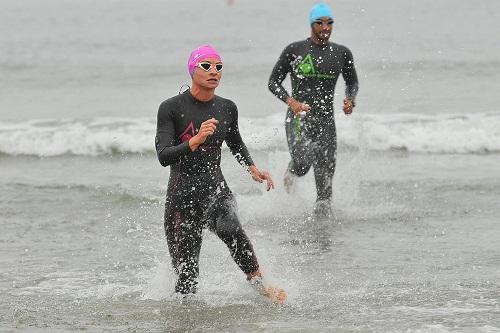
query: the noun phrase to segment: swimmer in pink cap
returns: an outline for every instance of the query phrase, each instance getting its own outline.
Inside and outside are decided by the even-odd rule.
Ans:
[[[275,303],[282,304],[286,299],[286,291],[264,280],[254,249],[239,220],[234,196],[223,176],[220,166],[221,160],[221,146],[225,142],[237,160],[248,172],[252,179],[260,183],[266,183],[268,191],[275,187],[270,174],[257,168],[239,132],[237,107],[233,101],[215,95],[215,90],[218,86],[222,75],[223,65],[219,53],[210,45],[203,45],[192,51],[188,61],[188,70],[192,80],[191,88],[163,102],[160,106],[157,119],[156,148],[158,158],[162,166],[170,166],[170,176],[165,207],[164,224],[172,264],[177,277],[175,291],[181,295],[197,292],[199,269],[199,258],[204,228],[210,229],[226,244],[233,259],[255,289]]]
[[[190,75],[193,76],[194,71],[197,65],[204,60],[208,58],[212,58],[221,63],[221,58],[218,52],[212,46],[208,45],[203,45],[192,51],[188,60],[188,70]],[[219,71],[222,70],[222,66],[221,66]]]
[[[222,75],[223,65],[219,54],[211,45],[202,45],[191,52],[188,61],[188,70],[192,80],[191,94],[197,99],[201,101],[207,101],[211,99],[215,96],[215,90],[218,86]]]

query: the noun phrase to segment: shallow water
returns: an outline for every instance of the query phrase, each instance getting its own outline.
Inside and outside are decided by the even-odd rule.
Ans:
[[[285,287],[290,298],[284,307],[274,306],[253,293],[222,243],[207,231],[201,257],[200,293],[193,298],[182,300],[172,294],[174,281],[162,228],[163,195],[168,171],[157,167],[153,156],[130,155],[101,158],[64,156],[50,159],[1,157],[1,173],[6,176],[1,185],[2,219],[1,254],[2,328],[36,332],[45,329],[107,331],[211,331],[215,332],[372,331],[496,331],[500,325],[500,298],[498,281],[500,252],[497,245],[500,231],[497,221],[500,194],[498,177],[492,173],[500,159],[497,155],[465,155],[433,156],[402,153],[362,153],[345,149],[339,162],[338,175],[351,173],[349,181],[338,176],[335,181],[335,216],[329,220],[315,220],[310,214],[314,198],[310,179],[299,180],[294,196],[286,195],[280,185],[274,193],[266,193],[246,176],[226,154],[225,168],[228,180],[237,195],[241,220],[253,242],[262,266],[269,279]],[[464,181],[460,175],[474,164],[476,173]],[[285,152],[275,152],[268,155],[275,161],[284,160]],[[286,162],[275,163],[270,170],[277,175]],[[356,164],[363,164],[365,172],[353,173]],[[257,154],[256,159],[264,163],[268,156]]]

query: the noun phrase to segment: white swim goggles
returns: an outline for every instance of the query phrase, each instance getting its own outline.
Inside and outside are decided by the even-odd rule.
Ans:
[[[223,68],[223,64],[222,63],[218,63],[214,64],[209,62],[203,61],[205,62],[199,62],[197,65],[197,67],[205,71],[205,72],[209,72],[212,68],[215,68],[216,72],[221,72]]]

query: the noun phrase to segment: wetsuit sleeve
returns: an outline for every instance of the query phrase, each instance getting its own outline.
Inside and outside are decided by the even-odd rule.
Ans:
[[[282,84],[286,77],[292,70],[292,65],[291,67],[292,59],[292,51],[290,45],[284,49],[279,58],[273,69],[268,82],[268,87],[271,92],[277,97],[286,103],[287,98],[290,96]]]
[[[238,126],[238,111],[236,106],[233,102],[233,109],[231,113],[233,115],[226,139],[225,138],[226,143],[238,162],[243,166],[249,166],[254,165],[253,161],[248,150],[241,137]]]
[[[178,144],[175,135],[175,124],[172,118],[172,109],[176,106],[172,103],[163,102],[160,106],[158,111],[156,136],[155,143],[157,155],[161,165],[166,166],[179,162],[181,157],[185,156],[191,152],[188,141]]]
[[[344,65],[342,70],[342,74],[346,84],[346,91],[345,89],[346,98],[351,98],[349,99],[355,100],[359,87],[357,75],[354,64],[353,56],[350,50],[346,48],[344,54]]]

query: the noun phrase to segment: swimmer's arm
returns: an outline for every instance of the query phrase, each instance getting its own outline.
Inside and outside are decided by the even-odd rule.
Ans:
[[[233,108],[232,120],[229,126],[228,133],[225,140],[230,150],[240,164],[245,167],[248,167],[254,164],[249,152],[241,137],[238,126],[238,113],[236,105],[234,105]]]
[[[169,107],[164,103],[159,107],[157,122],[157,128],[155,142],[156,151],[159,161],[162,166],[166,166],[174,164],[180,161],[180,158],[190,153],[191,149],[188,141],[178,144],[175,135],[175,128]]]
[[[291,63],[292,59],[291,58],[292,53],[289,46],[284,49],[274,67],[271,73],[268,83],[268,87],[271,92],[277,97],[284,102],[287,103],[287,99],[291,97],[290,96],[282,84],[288,74],[292,71]]]
[[[238,125],[238,113],[236,105],[234,105],[232,115],[233,115],[231,123],[229,129],[228,134],[225,141],[233,154],[241,165],[246,167],[252,178],[256,181],[260,183],[265,181],[267,186],[267,191],[274,188],[274,184],[272,178],[268,172],[259,170],[255,165],[250,155],[246,146],[243,141],[239,132]]]
[[[359,87],[358,79],[356,71],[354,64],[353,56],[350,50],[346,48],[344,55],[344,65],[342,70],[342,74],[347,87],[345,89],[346,99],[347,99],[352,101],[353,107],[355,104],[355,100]]]

